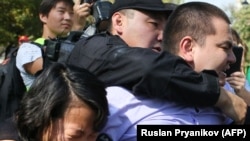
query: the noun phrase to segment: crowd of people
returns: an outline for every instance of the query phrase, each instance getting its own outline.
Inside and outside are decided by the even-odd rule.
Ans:
[[[236,60],[232,47],[241,44],[235,37],[229,18],[219,7],[203,2],[190,2],[178,5],[171,3],[164,3],[160,0],[115,0],[110,10],[110,25],[106,31],[89,37],[81,38],[75,45],[66,63],[54,63],[44,69],[43,49],[29,42],[22,44],[17,51],[16,65],[26,86],[26,91],[15,114],[0,124],[0,140],[29,141],[35,140],[44,141],[54,140],[85,141],[111,141],[137,141],[137,125],[225,125],[250,124],[250,91],[243,68],[227,77],[225,72]],[[39,10],[39,16],[43,26],[43,32],[40,38],[33,41],[43,46],[45,39],[59,37],[66,37],[70,31],[83,30],[87,18],[90,14],[93,3],[82,3],[78,0],[42,0]]]

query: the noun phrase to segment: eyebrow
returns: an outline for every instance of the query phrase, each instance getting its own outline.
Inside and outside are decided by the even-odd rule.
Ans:
[[[233,44],[231,40],[227,40],[220,43],[215,44],[218,46],[226,45],[231,48],[233,47]]]
[[[56,7],[56,9],[66,9],[66,7],[58,6],[60,7]]]

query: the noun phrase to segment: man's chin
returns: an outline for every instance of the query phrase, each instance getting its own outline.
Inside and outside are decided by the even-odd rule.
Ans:
[[[71,30],[67,29],[63,30],[60,34],[59,32],[58,37],[63,37],[68,35]]]

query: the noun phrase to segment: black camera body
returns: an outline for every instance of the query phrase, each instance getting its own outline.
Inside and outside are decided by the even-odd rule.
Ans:
[[[49,60],[51,62],[66,62],[67,59],[70,53],[74,47],[74,43],[79,40],[81,36],[84,33],[81,31],[73,31],[68,34],[70,35],[65,38],[60,38],[60,37],[53,39],[46,39],[45,42],[45,50],[44,54],[45,58]]]
[[[59,43],[58,39],[48,39],[50,40],[45,40],[45,54],[48,59],[52,61],[57,61],[57,60],[59,57],[60,45],[60,41]]]
[[[93,3],[93,6],[91,10],[91,15],[94,17],[95,21],[95,26],[97,30],[97,32],[100,32],[106,30],[108,26],[109,22],[108,22],[110,14],[110,11],[112,4],[111,2],[106,0],[107,1],[99,0],[82,0],[81,3]]]

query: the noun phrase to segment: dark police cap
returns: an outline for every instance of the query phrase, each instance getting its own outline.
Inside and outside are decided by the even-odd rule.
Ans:
[[[151,11],[168,12],[172,12],[176,7],[176,5],[171,3],[163,3],[162,0],[115,0],[115,1],[112,6],[110,13],[112,15],[116,12],[123,9],[131,9],[146,10]]]

